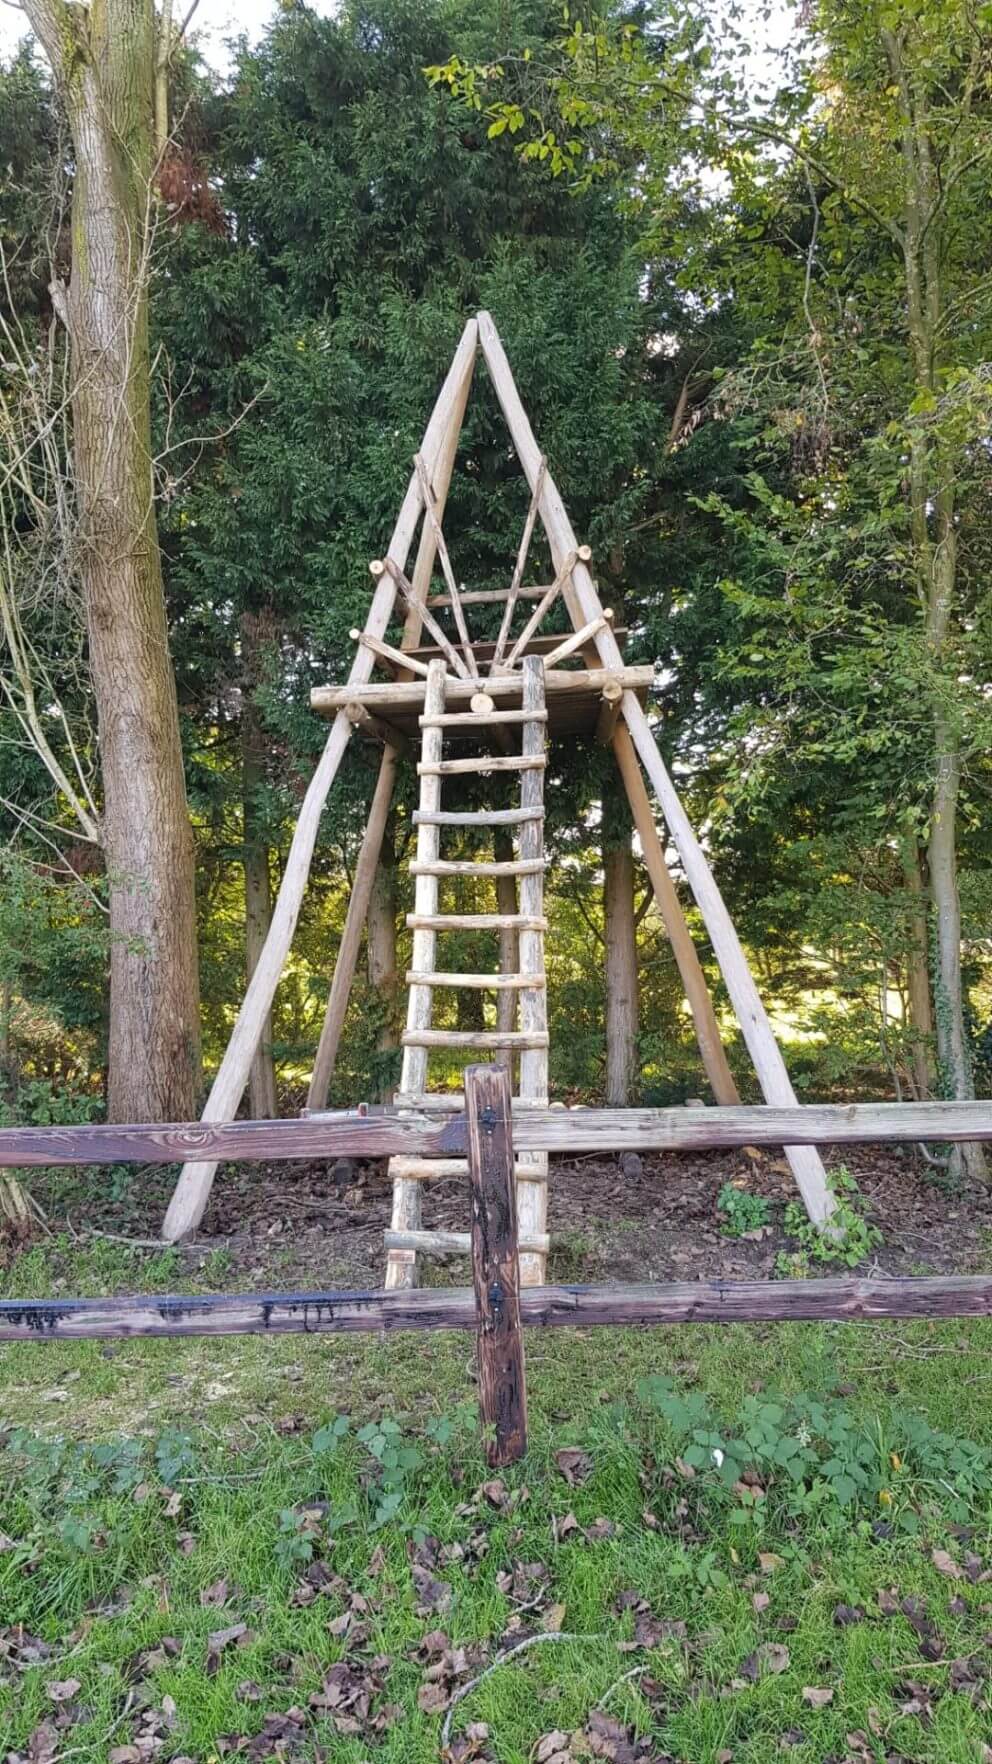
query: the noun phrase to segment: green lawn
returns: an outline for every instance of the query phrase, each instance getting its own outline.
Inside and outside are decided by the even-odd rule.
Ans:
[[[527,1460],[493,1488],[475,1432],[471,1337],[305,1338],[16,1345],[1,1352],[0,1757],[127,1764],[142,1759],[438,1760],[446,1715],[453,1759],[546,1764],[597,1757],[727,1764],[906,1759],[921,1764],[988,1764],[992,1623],[992,1326],[973,1324],[532,1332],[527,1336],[531,1446]],[[76,1291],[176,1284],[170,1257],[134,1258],[106,1244],[83,1258]],[[52,1252],[32,1251],[4,1282],[9,1295],[52,1289]],[[507,1651],[535,1634],[563,1637]]]

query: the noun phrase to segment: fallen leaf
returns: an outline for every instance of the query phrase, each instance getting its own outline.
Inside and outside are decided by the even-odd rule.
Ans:
[[[933,1549],[931,1553],[931,1560],[935,1568],[942,1574],[950,1578],[957,1580],[964,1578],[963,1569],[946,1550],[938,1549]]]
[[[576,1447],[562,1448],[555,1453],[555,1461],[561,1474],[570,1486],[579,1486],[588,1479],[594,1468],[593,1460],[588,1453]]]
[[[63,1681],[53,1681],[46,1684],[46,1693],[55,1704],[70,1701],[81,1688],[81,1681],[75,1678],[70,1678]]]
[[[410,1567],[418,1600],[417,1610],[420,1616],[432,1611],[445,1611],[452,1601],[452,1588],[449,1583],[435,1579],[427,1568],[415,1563]]]
[[[236,1642],[243,1642],[252,1636],[246,1624],[241,1622],[209,1634],[205,1670],[207,1676],[214,1676],[219,1669],[222,1655],[227,1648]]]
[[[568,1752],[570,1734],[556,1729],[542,1736],[538,1741],[534,1750],[535,1764],[551,1764],[551,1760]]]
[[[827,1687],[817,1687],[807,1686],[802,1689],[802,1700],[812,1708],[822,1708],[832,1703],[834,1696],[834,1689]]]
[[[770,1673],[779,1674],[788,1668],[790,1661],[790,1652],[788,1648],[781,1644],[773,1642],[765,1642],[758,1650],[759,1657]]]
[[[600,1516],[595,1519],[585,1530],[584,1534],[588,1542],[597,1542],[606,1540],[616,1535],[617,1527],[614,1522]]]
[[[580,1531],[579,1523],[574,1513],[570,1511],[560,1518],[552,1518],[552,1529],[556,1542],[560,1543],[570,1536]]]
[[[450,1693],[444,1681],[423,1683],[418,1690],[417,1701],[418,1708],[424,1713],[439,1713],[447,1710],[450,1700]]]

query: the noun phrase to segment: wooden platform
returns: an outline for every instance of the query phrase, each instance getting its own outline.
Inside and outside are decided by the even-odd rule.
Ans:
[[[593,734],[600,711],[604,687],[614,682],[635,693],[642,704],[656,676],[652,664],[614,669],[552,669],[545,674],[545,691],[550,735]],[[318,687],[311,691],[311,708],[329,718],[352,703],[365,708],[405,734],[419,737],[419,718],[422,713],[426,681],[418,680]],[[484,689],[501,709],[518,709],[521,705],[522,684],[519,675],[484,682]],[[480,689],[475,683],[461,681],[447,685],[445,706],[450,710],[468,709],[472,695]],[[479,719],[480,728],[485,726],[485,717]]]

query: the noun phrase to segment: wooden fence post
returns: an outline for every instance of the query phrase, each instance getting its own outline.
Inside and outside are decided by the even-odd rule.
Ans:
[[[507,1069],[493,1064],[469,1066],[464,1073],[465,1102],[472,1209],[471,1240],[477,1323],[479,1400],[489,1465],[504,1466],[520,1459],[526,1451],[526,1394],[520,1309],[516,1203],[511,1118],[511,1087]]]

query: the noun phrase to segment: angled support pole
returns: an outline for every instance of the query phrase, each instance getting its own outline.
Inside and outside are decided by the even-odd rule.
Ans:
[[[310,1109],[325,1109],[336,1060],[394,789],[399,756],[395,747],[385,748],[358,859],[306,1103]],[[448,428],[442,440],[433,477],[434,519],[423,521],[412,579],[413,602],[408,603],[400,649],[413,648],[419,640],[422,621],[417,608],[428,594],[437,548],[437,535],[446,504],[474,368],[474,353],[468,360],[461,389],[451,411]],[[423,494],[431,483],[420,454],[416,468]]]
[[[256,1048],[288,955],[306,887],[322,811],[353,729],[344,710],[336,717],[306,793],[291,842],[269,932],[201,1117],[207,1123],[232,1120],[244,1094]],[[426,429],[421,450],[428,472],[435,469],[455,411],[470,378],[478,342],[477,321],[468,321]],[[184,1164],[162,1225],[164,1241],[176,1242],[192,1233],[202,1221],[217,1165],[204,1162]],[[403,570],[424,504],[417,471],[412,472],[386,556]],[[392,615],[396,590],[392,576],[385,571],[375,589],[365,628],[372,637],[382,640]],[[374,656],[362,645],[354,657],[349,684],[367,684],[372,672]]]
[[[621,714],[639,758],[656,795],[706,927],[767,1104],[795,1106],[796,1097],[785,1063],[726,905],[662,759],[644,711],[634,692],[626,691],[622,701]],[[480,345],[520,462],[533,492],[536,488],[542,458],[491,315],[478,313]],[[816,1147],[785,1147],[786,1155],[811,1220],[819,1226],[827,1226],[835,1206]],[[560,494],[549,471],[545,473],[538,507],[557,571],[577,545],[576,537]],[[603,608],[587,563],[577,560],[564,596],[576,631],[603,619]],[[603,667],[622,668],[621,651],[609,624],[601,623],[592,638]]]
[[[698,1048],[716,1102],[723,1107],[739,1105],[741,1100],[722,1042],[713,1003],[693,940],[667,865],[641,770],[626,725],[621,722],[613,734],[612,743],[617,765],[627,795],[652,889],[666,930],[692,1017]]]

